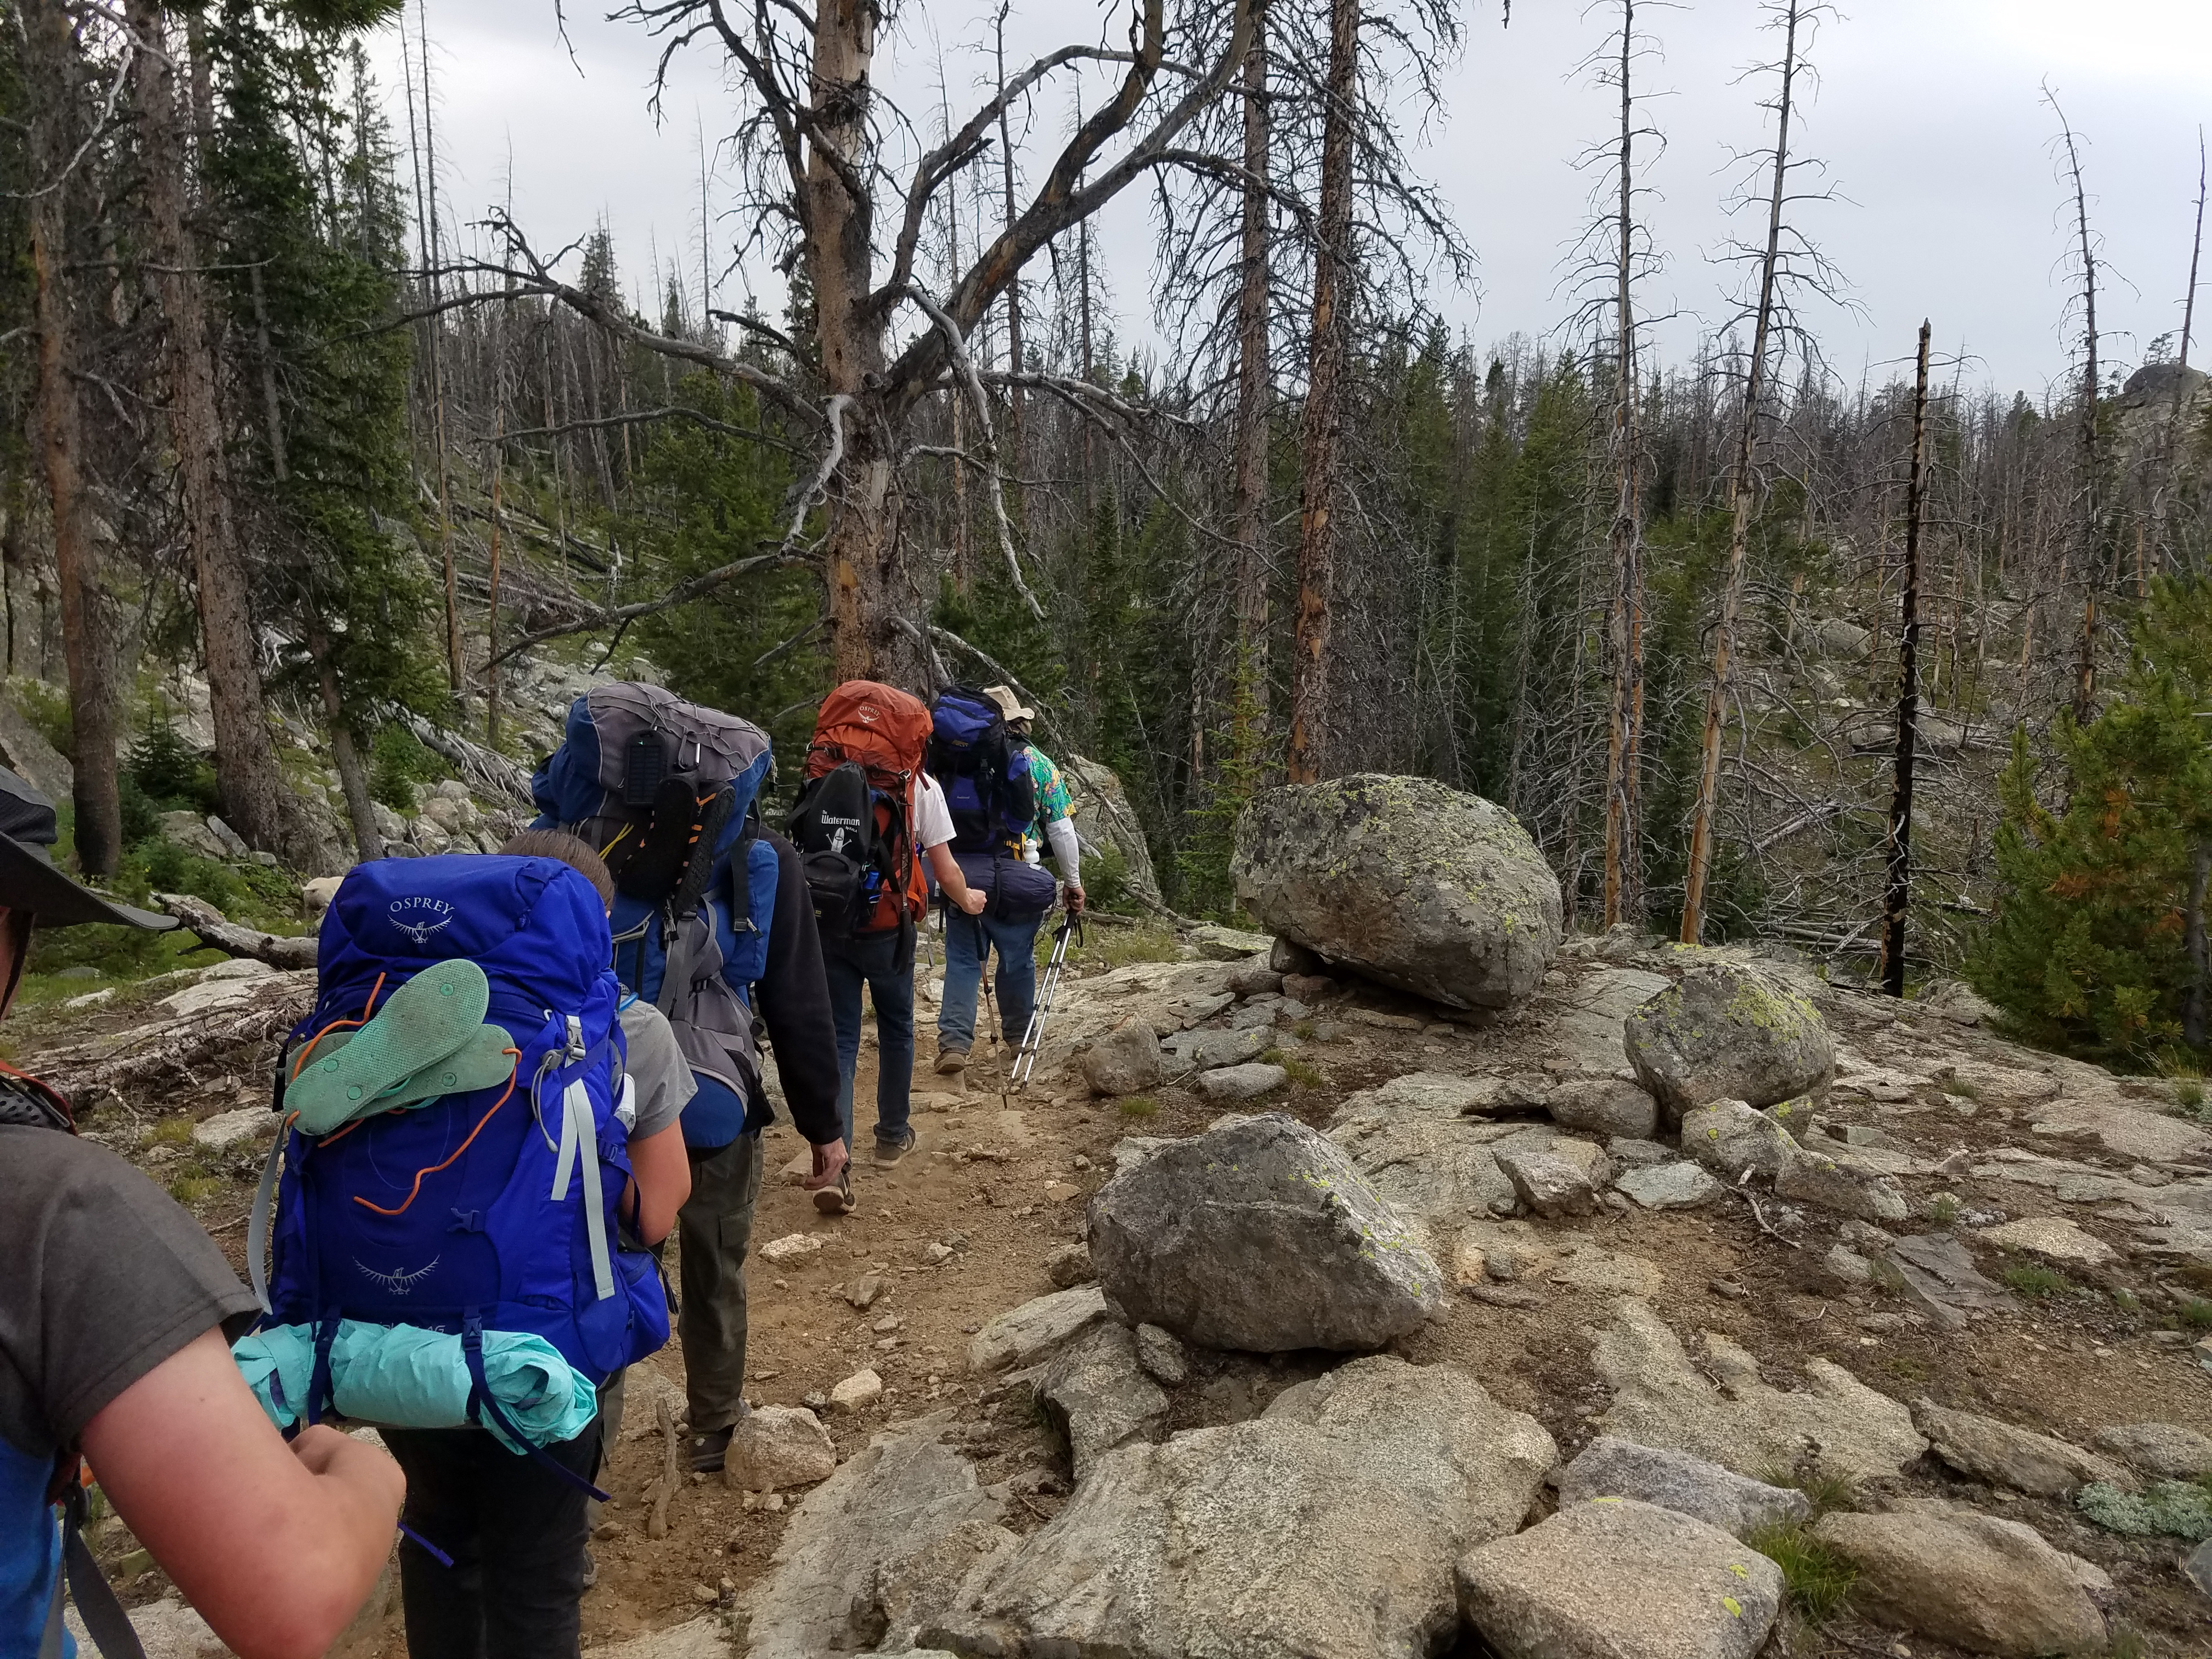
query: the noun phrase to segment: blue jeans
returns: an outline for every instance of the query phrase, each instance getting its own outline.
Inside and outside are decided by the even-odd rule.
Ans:
[[[915,1048],[913,969],[910,961],[902,971],[897,969],[899,935],[896,931],[847,938],[823,937],[822,946],[841,1069],[840,1112],[848,1151],[853,1141],[854,1082],[860,1040],[862,988],[866,986],[876,1012],[879,1063],[875,1134],[880,1141],[902,1142],[908,1132],[911,1080]]]
[[[946,965],[938,1028],[940,1050],[970,1048],[975,1036],[979,988],[987,959],[994,947],[999,961],[994,981],[1001,1035],[1009,1048],[1021,1043],[1034,1006],[1036,992],[1035,944],[1042,917],[1012,923],[981,916],[971,917],[955,911],[948,916],[945,939]]]

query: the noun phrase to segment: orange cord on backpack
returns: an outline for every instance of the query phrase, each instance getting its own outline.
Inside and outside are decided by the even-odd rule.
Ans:
[[[395,1217],[404,1212],[419,1194],[421,1185],[428,1175],[441,1172],[465,1152],[483,1127],[513,1095],[519,1073],[512,1067],[507,1088],[460,1145],[444,1161],[417,1171],[408,1197],[398,1207],[389,1209],[375,1205],[357,1194],[352,1200],[381,1215]],[[502,1051],[513,1057],[518,1066],[520,1055],[519,1050],[510,1048]]]
[[[368,996],[363,1016],[359,1019],[336,1019],[314,1034],[303,1047],[297,1057],[289,1081],[295,1080],[311,1057],[315,1046],[327,1035],[343,1027],[358,1027],[366,1024],[371,1017],[375,1000],[386,976],[380,972]]]

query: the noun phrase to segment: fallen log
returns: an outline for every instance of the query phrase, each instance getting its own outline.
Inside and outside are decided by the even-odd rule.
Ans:
[[[224,982],[221,996],[208,995],[210,988],[204,982],[150,1007],[145,1023],[27,1057],[35,1073],[81,1104],[89,1104],[95,1091],[111,1091],[130,1105],[126,1091],[167,1085],[202,1085],[205,1073],[231,1071],[241,1048],[280,1036],[310,1012],[317,983],[313,972],[298,970]]]
[[[206,901],[189,895],[157,894],[155,900],[162,911],[175,917],[205,945],[222,950],[232,957],[256,959],[285,971],[314,968],[318,959],[318,939],[314,934],[295,937],[273,935],[231,922]]]

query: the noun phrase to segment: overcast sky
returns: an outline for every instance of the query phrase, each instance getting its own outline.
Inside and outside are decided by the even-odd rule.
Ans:
[[[1967,353],[1966,379],[2039,395],[2067,364],[2066,235],[2050,146],[2057,128],[2039,90],[2047,77],[2078,131],[2110,285],[2099,303],[2107,356],[2132,368],[2158,335],[2179,331],[2197,181],[2197,135],[2212,106],[2212,2],[2189,0],[1850,0],[1814,42],[1820,82],[1803,113],[1802,153],[1823,159],[1838,198],[1805,208],[1802,222],[1845,277],[1855,307],[1812,311],[1832,366],[1848,379],[1908,355],[1921,317],[1932,318],[1938,354]],[[713,49],[702,43],[675,62],[659,122],[647,106],[658,50],[638,24],[603,21],[592,0],[568,0],[568,52],[556,30],[553,0],[416,0],[427,5],[442,185],[460,219],[507,198],[541,246],[559,246],[605,219],[628,279],[642,291],[655,262],[680,261],[688,293],[701,287],[700,131],[711,152],[739,110]],[[1580,0],[1516,0],[1509,29],[1488,0],[1470,15],[1465,53],[1443,76],[1449,106],[1416,150],[1480,260],[1472,288],[1437,287],[1431,302],[1476,342],[1557,330],[1570,307],[1559,288],[1563,259],[1587,210],[1588,184],[1571,161],[1608,129],[1610,94],[1587,87],[1576,67],[1605,33],[1610,5],[1586,12]],[[1692,0],[1646,15],[1665,56],[1643,71],[1668,148],[1650,173],[1651,229],[1667,266],[1649,289],[1646,310],[1680,312],[1660,343],[1678,356],[1727,313],[1731,273],[1712,261],[1729,234],[1730,150],[1761,142],[1760,82],[1740,73],[1771,52],[1754,0]],[[934,125],[939,62],[959,119],[982,76],[985,3],[903,0],[883,80],[903,106]],[[1085,38],[1121,43],[1128,0],[1015,0],[1010,58]],[[1103,240],[1119,311],[1142,339],[1152,236],[1141,199],[1115,209]],[[708,185],[715,223],[716,303],[735,308],[745,291],[731,263],[730,180],[720,169]],[[404,134],[398,31],[386,31],[376,51],[397,133]],[[1040,143],[1064,131],[1069,106],[1057,94],[1041,100],[1031,118]],[[750,279],[772,307],[781,287],[756,261]]]

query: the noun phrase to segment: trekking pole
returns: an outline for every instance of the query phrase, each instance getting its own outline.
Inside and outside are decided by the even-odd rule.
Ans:
[[[1042,986],[1010,1074],[1010,1080],[1017,1092],[1025,1088],[1036,1068],[1045,1025],[1063,975],[1071,939],[1080,933],[1080,914],[1070,913],[1055,931],[1054,944]]]

